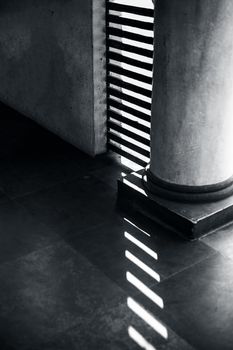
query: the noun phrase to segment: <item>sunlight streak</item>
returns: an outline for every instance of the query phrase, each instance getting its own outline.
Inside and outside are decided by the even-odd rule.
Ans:
[[[136,329],[131,326],[129,326],[128,331],[129,337],[137,344],[142,348],[146,350],[156,350],[156,348],[155,348],[148,342],[146,340]]]
[[[125,219],[123,220],[127,222],[134,227],[139,230],[146,235],[150,237],[151,235],[144,230],[139,227],[128,219],[127,218],[123,218]]]
[[[142,179],[143,176],[136,172],[133,172],[132,175],[141,179]]]
[[[137,186],[136,185],[131,183],[129,180],[123,179],[123,183],[125,183],[125,184],[130,186],[132,188],[141,193],[147,197],[147,195],[145,191],[141,188]]]
[[[164,326],[147,311],[140,305],[130,297],[128,297],[127,300],[127,304],[130,309],[138,316],[143,320],[159,334],[164,338],[167,339],[168,337],[168,335],[167,328]]]
[[[133,236],[126,231],[124,233],[125,238],[126,238],[140,248],[145,252],[156,260],[158,260],[158,256],[156,252],[155,252]]]
[[[126,277],[127,281],[137,288],[140,291],[152,301],[158,306],[163,309],[164,307],[163,299],[155,293],[143,283],[141,281],[128,271],[126,273]]]
[[[153,278],[158,282],[160,282],[160,275],[152,269],[149,267],[139,259],[136,257],[131,253],[127,250],[126,249],[125,254],[126,258],[128,259],[136,265]]]
[[[131,169],[131,171],[137,171],[141,169],[142,167],[136,163],[122,156],[121,157],[121,163],[122,165],[127,167]]]

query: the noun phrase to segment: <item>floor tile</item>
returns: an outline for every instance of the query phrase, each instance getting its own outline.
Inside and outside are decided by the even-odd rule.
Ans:
[[[83,255],[103,272],[107,276],[115,282],[123,289],[125,286],[125,281],[126,265],[125,254],[126,244],[124,236],[124,227],[123,222],[120,220],[113,220],[109,223],[95,227],[81,234],[76,233],[74,229],[66,240],[72,248]]]
[[[218,254],[211,257],[165,281],[158,286],[158,293],[163,297],[164,303],[164,310],[162,320],[175,330],[181,336],[197,349],[227,349],[233,349],[233,343],[232,331],[233,317],[233,262],[229,259]]]
[[[48,188],[60,182],[68,181],[78,177],[84,177],[87,172],[75,161],[69,160],[64,157],[59,156],[55,156],[50,158],[45,158],[39,159],[35,157],[26,158],[20,157],[12,160],[2,161],[2,171],[0,175],[0,187],[7,195],[13,199],[22,196]]]
[[[75,229],[76,234],[77,234],[101,224],[108,222],[112,222],[116,219],[115,206],[116,195],[115,191],[100,181],[90,176],[88,176],[83,179],[62,183],[47,189],[28,196],[18,198],[17,201],[23,205],[39,221],[43,222],[57,233],[63,237],[69,234],[70,231]]]
[[[5,264],[0,266],[0,339],[19,349],[34,349],[42,343],[51,339],[72,327],[87,324],[96,314],[104,316],[108,314],[108,310],[118,305],[125,297],[120,289],[110,281],[97,269],[84,258],[75,252],[63,242],[58,242],[51,246],[32,253],[14,262]]]
[[[17,350],[16,348],[10,345],[9,344],[8,342],[3,339],[0,339],[0,349],[3,350]]]
[[[217,251],[226,256],[232,259],[233,259],[233,224],[231,224],[226,226],[219,229],[213,233],[210,234],[203,238],[202,237],[202,242],[203,242]]]
[[[193,350],[193,348],[170,329],[165,327],[169,335],[167,339],[165,339],[143,320],[130,310],[127,305],[127,298],[126,301],[117,306],[110,308],[103,313],[101,310],[97,310],[92,317],[83,319],[83,322],[48,342],[43,344],[43,349],[50,350],[56,349],[61,350],[69,349],[74,350],[82,349],[99,350],[137,350],[140,348],[134,339],[130,336],[129,329],[134,329],[145,339],[147,343],[151,345],[151,349]]]
[[[8,200],[8,198],[4,192],[0,190],[0,204]]]
[[[19,154],[1,159],[0,188],[8,195],[12,198],[23,196],[52,186],[58,183],[86,177],[90,175],[92,172],[101,167],[105,168],[110,168],[107,162],[105,163],[100,159],[93,160],[93,159],[76,150],[73,152],[66,152],[62,154],[58,151],[35,154]],[[31,148],[29,144],[27,148]]]
[[[14,259],[46,246],[52,242],[57,240],[60,238],[53,231],[37,220],[31,215],[20,205],[9,199],[0,204],[0,263]]]

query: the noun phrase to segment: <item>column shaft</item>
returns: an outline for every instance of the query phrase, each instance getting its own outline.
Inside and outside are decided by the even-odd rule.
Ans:
[[[186,188],[213,186],[230,183],[229,179],[233,177],[233,0],[157,0],[155,12],[155,59],[151,143],[151,155],[150,174],[162,182]]]

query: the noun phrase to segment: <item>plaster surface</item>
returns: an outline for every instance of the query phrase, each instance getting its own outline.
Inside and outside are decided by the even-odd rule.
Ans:
[[[93,7],[93,1],[71,0],[67,1],[57,0],[23,1],[10,0],[0,3],[0,100],[56,133],[82,150],[92,155],[102,153],[105,149],[105,131],[104,88],[105,80],[103,76],[104,58],[104,34],[103,30],[104,6],[104,1],[100,1]],[[99,45],[97,52],[93,54],[93,38],[96,45]],[[94,79],[99,82],[94,84]]]

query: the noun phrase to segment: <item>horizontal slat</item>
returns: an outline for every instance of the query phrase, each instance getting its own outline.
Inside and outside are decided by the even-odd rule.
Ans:
[[[143,145],[150,147],[150,140],[139,133],[141,131],[149,135],[151,128],[120,114],[121,110],[143,121],[150,122],[151,117],[145,113],[138,111],[136,105],[151,111],[151,103],[143,100],[143,96],[152,98],[152,78],[138,72],[137,68],[140,68],[152,72],[153,68],[152,60],[146,60],[151,63],[145,62],[144,56],[153,60],[153,49],[139,47],[141,43],[153,46],[154,42],[153,33],[154,25],[153,21],[154,15],[154,10],[137,6],[133,6],[107,1],[107,26],[106,30],[107,38],[107,80],[108,128],[108,148],[144,168],[148,163],[140,158],[140,154],[148,158],[149,162],[150,152],[144,149]],[[148,88],[141,87],[139,83],[127,82],[123,80],[123,76],[148,84]],[[126,13],[135,15],[149,17],[145,21],[139,17],[132,18]],[[133,28],[138,28],[149,31],[144,34],[137,33]],[[117,63],[124,63],[132,66],[128,69],[123,68]],[[130,91],[141,95],[139,99],[134,96],[131,96]],[[140,59],[134,59],[132,54],[143,56],[141,61]],[[124,43],[122,39],[126,39],[134,41],[136,43]],[[135,105],[135,108],[127,106],[124,100]],[[114,11],[120,13],[125,13],[122,17],[109,11]],[[142,147],[135,145],[134,140],[141,143]],[[116,87],[128,90],[123,93]],[[132,28],[125,29],[120,26],[128,26]],[[116,108],[119,112],[113,111],[111,107]],[[127,56],[120,51],[128,52]],[[113,76],[111,73],[116,73],[118,77]],[[120,25],[116,28],[112,24]],[[135,130],[128,130],[131,126]],[[125,146],[125,150],[122,150],[121,146]],[[115,37],[116,41],[108,36]],[[119,102],[113,98],[119,98]],[[124,139],[129,137],[129,141]],[[137,155],[132,155],[133,151]],[[120,50],[117,52],[113,51]]]
[[[121,122],[132,127],[148,134],[150,134],[150,128],[145,126],[138,122],[125,117],[120,115],[117,113],[111,110],[108,110],[108,118],[111,118],[119,122]]]
[[[109,10],[111,10],[121,12],[125,12],[134,14],[149,17],[154,17],[154,10],[152,9],[139,7],[126,5],[122,4],[112,3],[114,2],[109,2],[109,6],[108,4]]]
[[[123,100],[127,101],[138,106],[146,109],[151,110],[151,103],[146,102],[134,97],[124,93],[120,91],[109,87],[108,90],[109,95],[111,95]]]
[[[150,156],[150,152],[144,149],[143,148],[136,145],[120,137],[110,131],[109,130],[108,135],[109,140],[111,140],[120,144],[144,156],[149,158]]]
[[[131,45],[125,44],[119,41],[111,39],[107,39],[107,45],[112,48],[118,49],[122,51],[125,51],[137,54],[138,55],[144,56],[149,58],[153,58],[153,51],[151,50],[146,49]]]
[[[107,14],[107,22],[128,26],[135,27],[146,30],[153,30],[154,25],[150,22],[147,22],[136,20],[131,19],[118,16],[112,15]]]
[[[110,143],[108,143],[108,149],[113,151],[113,152],[117,153],[133,162],[143,167],[146,167],[147,163],[141,159],[125,151],[114,145]]]
[[[145,96],[151,98],[152,92],[153,91],[142,88],[137,85],[131,84],[122,80],[117,78],[110,75],[107,78],[108,84],[112,84],[117,86],[120,87],[127,89],[134,92]]]
[[[153,65],[149,63],[137,60],[131,58],[115,52],[113,51],[108,51],[108,58],[119,62],[128,64],[133,66],[136,67],[150,71],[152,71],[153,67]]]
[[[147,139],[135,133],[130,131],[127,129],[122,127],[118,124],[115,123],[111,121],[108,121],[108,126],[109,128],[114,130],[131,138],[147,146],[150,146],[150,140]]]
[[[154,40],[152,36],[145,36],[140,34],[136,34],[132,32],[127,31],[112,27],[108,27],[108,35],[116,36],[122,38],[130,39],[131,40],[136,41],[147,44],[153,45]]]
[[[132,108],[116,101],[110,98],[108,98],[109,107],[110,106],[114,107],[120,110],[130,114],[142,120],[146,121],[150,121],[151,118],[150,115],[148,115]]]
[[[136,80],[143,82],[147,84],[152,84],[152,78],[138,73],[136,73],[133,71],[128,70],[116,65],[110,64],[110,62],[107,66],[109,72],[112,72],[120,75],[124,75],[125,76],[133,79]]]

